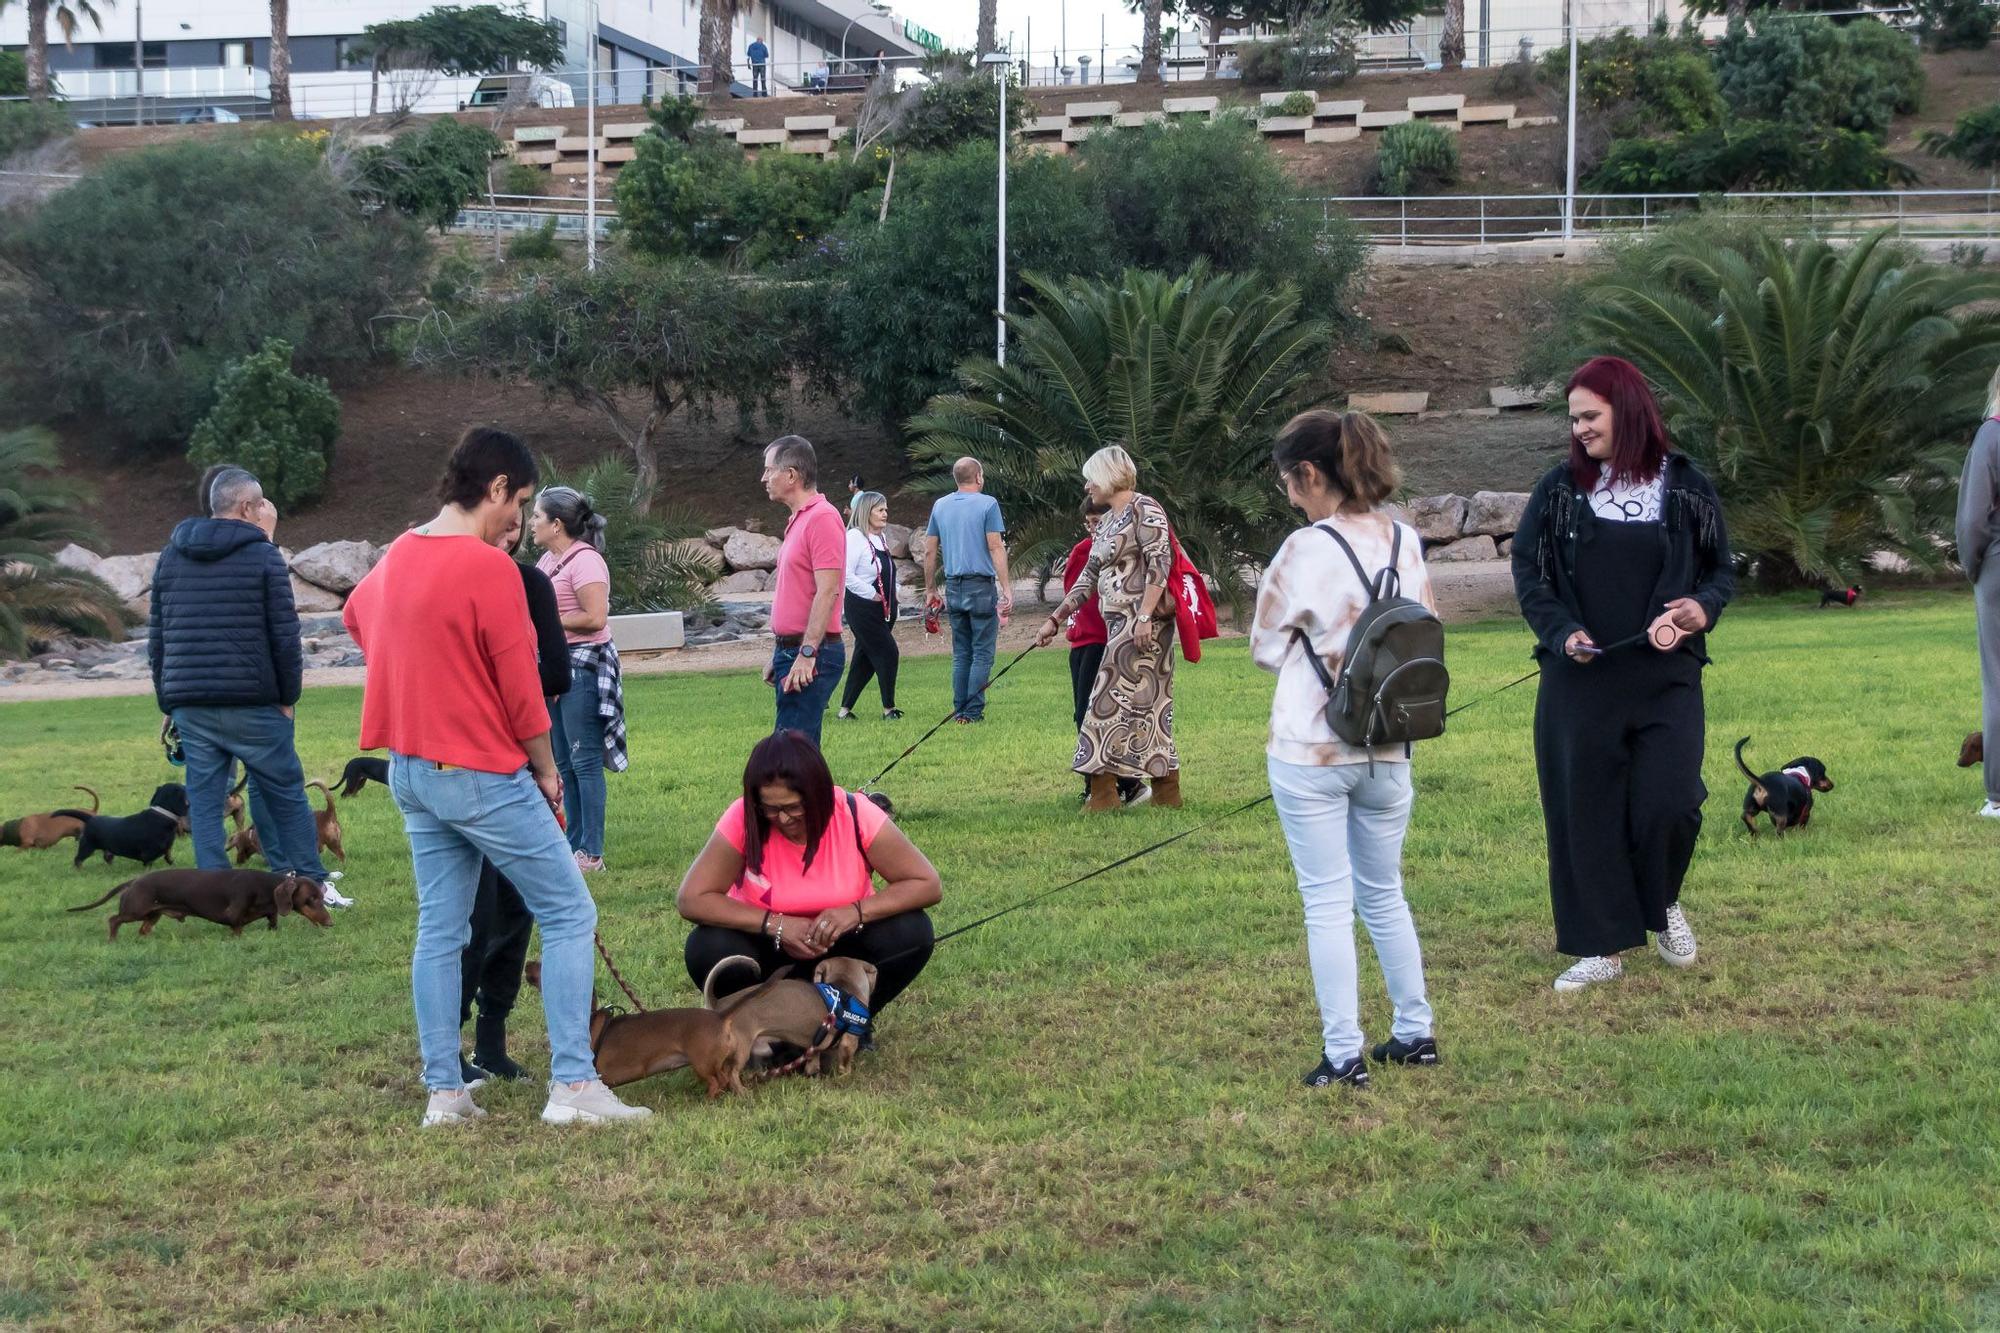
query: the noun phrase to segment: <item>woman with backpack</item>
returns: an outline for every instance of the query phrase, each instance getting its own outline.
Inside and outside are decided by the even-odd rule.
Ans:
[[[1721,506],[1713,486],[1684,455],[1672,453],[1658,405],[1637,366],[1618,357],[1598,357],[1579,367],[1566,386],[1571,429],[1569,457],[1545,475],[1529,497],[1510,555],[1517,598],[1534,636],[1541,672],[1534,728],[1535,755],[1549,849],[1549,876],[1558,950],[1579,959],[1553,981],[1557,991],[1572,991],[1622,977],[1622,952],[1643,946],[1651,930],[1661,959],[1678,968],[1694,962],[1697,941],[1678,902],[1702,822],[1705,636],[1734,594],[1734,577]]]
[[[1259,584],[1251,641],[1252,660],[1277,676],[1267,748],[1267,772],[1304,901],[1308,954],[1322,1019],[1323,1059],[1303,1080],[1308,1087],[1367,1084],[1353,920],[1357,907],[1375,949],[1394,1010],[1391,1038],[1371,1051],[1376,1061],[1425,1066],[1438,1061],[1418,939],[1402,887],[1401,852],[1414,799],[1407,745],[1359,746],[1335,733],[1325,679],[1339,676],[1350,641],[1376,596],[1404,598],[1434,615],[1434,603],[1419,537],[1380,509],[1399,483],[1387,440],[1371,417],[1321,410],[1294,417],[1279,433],[1272,452],[1285,495],[1313,524],[1288,536]],[[1442,665],[1431,678],[1433,727],[1442,723]]]

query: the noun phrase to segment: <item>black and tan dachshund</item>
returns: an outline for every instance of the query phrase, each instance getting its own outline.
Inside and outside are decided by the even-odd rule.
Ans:
[[[389,784],[389,761],[385,758],[365,756],[357,756],[346,763],[338,786],[341,797],[354,797],[369,780],[385,785]]]
[[[101,853],[108,865],[119,855],[150,867],[154,861],[163,859],[171,866],[171,851],[176,839],[186,829],[189,807],[185,786],[174,782],[156,787],[147,810],[123,817],[111,817],[77,809],[57,810],[54,814],[78,819],[82,826],[77,836],[78,847],[72,866],[80,866],[92,853]]]
[[[1788,828],[1806,826],[1811,818],[1815,792],[1829,792],[1835,789],[1823,763],[1815,757],[1802,756],[1793,760],[1781,770],[1758,775],[1750,769],[1743,757],[1743,752],[1750,739],[1747,735],[1735,745],[1736,762],[1750,782],[1743,805],[1742,820],[1753,836],[1757,833],[1755,818],[1760,811],[1770,816],[1774,828],[1782,835]]]

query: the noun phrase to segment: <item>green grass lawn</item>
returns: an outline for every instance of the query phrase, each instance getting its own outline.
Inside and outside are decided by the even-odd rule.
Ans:
[[[0,854],[0,1324],[55,1328],[1139,1327],[2000,1328],[2000,1011],[1994,982],[2000,827],[1973,818],[1979,782],[1951,762],[1979,707],[1969,596],[1885,594],[1848,613],[1766,601],[1730,613],[1709,675],[1708,826],[1686,895],[1701,961],[1677,974],[1647,953],[1612,987],[1557,997],[1525,685],[1465,714],[1421,753],[1407,867],[1446,1063],[1383,1073],[1359,1096],[1301,1089],[1318,1035],[1292,874],[1269,806],[944,946],[847,1081],[787,1080],[714,1104],[681,1072],[627,1090],[660,1113],[642,1128],[555,1129],[539,1123],[540,1085],[484,1089],[480,1126],[425,1132],[408,987],[414,916],[406,843],[383,788],[342,803],[355,907],[323,932],[294,917],[275,933],[188,922],[106,943],[103,910],[64,915],[129,874],[53,852]],[[1261,793],[1268,681],[1231,642],[1178,677],[1188,808],[1080,818],[1061,649],[1032,657],[997,687],[986,727],[945,730],[884,784],[945,878],[944,929]],[[630,687],[633,771],[611,780],[610,871],[594,880],[606,943],[648,1004],[691,1003],[672,891],[728,799],[771,704],[754,674],[651,676]],[[150,699],[0,708],[0,813],[50,809],[80,780],[128,812],[165,776]],[[1743,836],[1729,745],[1747,732],[1764,767],[1815,752],[1837,780],[1808,831],[1783,841]],[[907,667],[904,723],[827,724],[836,777],[862,780],[947,707],[947,661]],[[1526,632],[1498,622],[1451,633],[1459,701],[1526,670]],[[316,691],[300,709],[307,770],[330,775],[354,752],[359,692]],[[1371,1041],[1387,1031],[1386,1001],[1363,947],[1363,1015]],[[538,1003],[517,1015],[516,1054],[546,1072]]]

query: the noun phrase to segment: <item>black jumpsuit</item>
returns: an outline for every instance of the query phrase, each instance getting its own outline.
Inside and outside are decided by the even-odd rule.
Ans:
[[[1584,665],[1563,656],[1544,655],[1534,729],[1535,754],[1548,840],[1550,886],[1559,952],[1582,957],[1609,955],[1646,944],[1646,932],[1666,930],[1665,909],[1677,902],[1702,823],[1704,716],[1700,661],[1692,642],[1664,654],[1642,643],[1613,650]],[[1585,507],[1577,517],[1575,595],[1591,640],[1603,646],[1638,634],[1665,610],[1656,598],[1669,543],[1660,522],[1622,522],[1599,518]]]

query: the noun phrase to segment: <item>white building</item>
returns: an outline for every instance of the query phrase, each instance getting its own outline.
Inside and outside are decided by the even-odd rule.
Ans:
[[[84,20],[71,47],[51,25],[49,51],[52,79],[86,118],[131,122],[137,93],[145,97],[147,120],[268,115],[269,0],[153,0],[145,4],[100,5],[101,31]],[[599,100],[626,104],[693,89],[699,56],[700,0],[526,0],[526,13],[555,22],[568,54],[565,68],[546,78],[520,80],[543,105],[582,103],[594,40]],[[293,107],[301,118],[366,114],[373,92],[379,108],[444,111],[504,94],[504,81],[445,78],[418,71],[391,71],[373,88],[370,70],[350,58],[365,28],[378,22],[417,17],[436,0],[292,0],[289,21]],[[804,87],[816,72],[870,66],[879,51],[889,61],[913,63],[939,44],[929,32],[863,0],[743,0],[732,31],[737,94],[751,93],[748,47],[758,37],[769,47],[768,91],[781,96]],[[25,5],[0,7],[0,49],[26,47]]]

